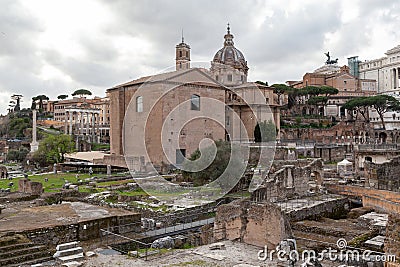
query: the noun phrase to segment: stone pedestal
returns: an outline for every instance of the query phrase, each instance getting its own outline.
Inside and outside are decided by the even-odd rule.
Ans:
[[[111,175],[111,165],[107,165],[107,175]]]

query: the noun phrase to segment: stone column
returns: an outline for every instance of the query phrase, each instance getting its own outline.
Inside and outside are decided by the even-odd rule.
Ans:
[[[77,135],[79,135],[79,129],[78,125],[79,126],[78,120],[79,114],[78,116],[78,111],[76,111],[75,114],[75,132],[73,132]]]
[[[81,126],[80,128],[80,132],[82,136],[84,133],[84,113],[82,110],[80,113],[81,116],[80,117],[81,122],[80,120],[80,124]]]
[[[100,122],[96,121],[96,114],[94,111],[92,114],[92,127],[91,125],[92,131],[92,139],[94,142],[96,134],[96,130],[95,127],[96,123],[98,123]]]
[[[395,68],[395,88],[398,88],[399,86],[399,69],[397,68]]]
[[[33,111],[33,121],[32,138],[32,142],[35,143],[37,142],[37,128],[36,130],[37,124],[37,112],[35,108]]]
[[[86,112],[86,118],[87,116],[86,125],[86,135],[89,141],[90,136],[89,138],[89,130],[90,120],[89,115],[90,117],[90,112]]]
[[[35,108],[33,111],[33,120],[32,139],[31,148],[31,152],[36,152],[38,149],[38,145],[39,145],[37,141],[37,112]]]
[[[100,142],[100,122],[99,124],[100,120],[100,113],[98,113],[96,117],[97,117],[97,134],[98,132],[97,140],[99,144]]]
[[[69,134],[72,135],[73,131],[72,133],[73,119],[73,112],[71,111],[69,111]]]
[[[65,118],[64,129],[64,133],[67,134],[68,134],[68,113],[69,112],[65,111],[65,116],[64,120]]]

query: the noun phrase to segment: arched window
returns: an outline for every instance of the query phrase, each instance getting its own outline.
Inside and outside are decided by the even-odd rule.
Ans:
[[[200,96],[194,94],[194,95],[191,96],[191,110],[200,110]]]
[[[136,112],[143,112],[143,98],[142,96],[138,96],[136,99]]]

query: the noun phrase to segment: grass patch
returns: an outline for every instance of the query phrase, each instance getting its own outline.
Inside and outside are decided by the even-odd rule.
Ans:
[[[75,183],[79,180],[83,180],[87,178],[91,178],[89,174],[78,174],[78,178],[76,178],[76,173],[59,173],[55,174],[48,174],[32,175],[27,177],[32,181],[39,182],[43,183],[44,192],[54,192],[61,189],[65,183],[65,179],[66,180],[71,183]],[[46,179],[47,177],[47,181],[46,183]]]
[[[5,179],[1,179],[0,182],[0,189],[4,189],[9,188],[11,189],[11,192],[17,191],[18,189],[18,180],[16,179],[11,180]],[[9,183],[12,182],[15,184],[11,187],[9,187]]]
[[[227,197],[238,198],[247,198],[251,196],[251,193],[248,191],[244,191],[242,192],[238,192],[227,194]]]
[[[126,184],[130,182],[135,182],[132,180],[119,180],[117,181],[113,181],[101,182],[97,183],[97,186],[110,186],[119,185]]]
[[[130,191],[117,191],[118,194],[124,196],[148,196],[148,194],[140,188],[137,188],[137,189]]]
[[[182,247],[182,249],[190,249],[196,247],[188,243],[184,243]]]
[[[378,235],[377,231],[370,231],[354,238],[348,242],[348,246],[359,247],[357,248],[362,247],[363,243],[368,240],[372,238],[377,235]]]
[[[110,144],[94,143],[92,143],[92,150],[95,151],[105,151],[110,150]]]
[[[83,180],[92,177],[88,174],[79,174],[78,180],[76,177],[76,173],[62,173],[60,172],[56,174],[44,174],[28,175],[28,177],[31,181],[38,182],[42,183],[44,192],[56,192],[60,190],[65,183],[65,179],[71,183],[75,183],[79,180]],[[4,179],[0,179],[0,188],[8,188],[9,182],[13,182],[14,184],[11,190],[13,192],[18,190],[18,180],[22,178],[13,178],[12,180]],[[47,177],[47,182],[46,180]]]

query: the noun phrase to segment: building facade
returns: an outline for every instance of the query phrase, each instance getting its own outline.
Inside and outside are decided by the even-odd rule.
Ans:
[[[121,84],[107,90],[110,101],[110,135],[111,155],[104,158],[107,164],[130,167],[131,170],[142,171],[149,171],[148,166],[152,165],[159,169],[181,165],[206,139],[217,140],[227,140],[246,143],[254,142],[254,129],[258,121],[273,120],[279,129],[279,105],[275,101],[272,88],[247,82],[248,67],[244,55],[233,45],[233,36],[228,25],[227,33],[224,37],[224,46],[214,55],[210,69],[190,68],[190,46],[183,41],[176,46],[176,71],[141,78],[127,83]]]
[[[362,61],[357,61],[358,64],[359,76],[371,78],[377,80],[378,93],[392,96],[399,100],[400,100],[400,45],[386,51],[384,57],[376,59]],[[400,112],[389,111],[384,114],[385,130],[395,130],[400,129]],[[374,109],[370,109],[369,115],[370,121],[373,125],[374,129],[383,129],[384,127],[378,114]]]
[[[54,102],[54,120],[60,123],[65,134],[74,135],[77,145],[77,150],[81,151],[90,149],[85,145],[81,145],[84,143],[109,143],[110,105],[108,97],[103,98],[95,97],[92,100],[85,97],[73,97],[73,98]]]
[[[376,94],[376,80],[372,79],[361,79],[356,77],[350,73],[350,68],[345,65],[341,67],[336,64],[326,64],[311,73],[306,73],[303,77],[302,81],[290,81],[286,84],[295,88],[303,88],[307,86],[329,86],[338,89],[339,93],[336,95],[331,95],[326,106],[320,110],[316,111],[314,107],[306,105],[308,99],[306,96],[300,97],[298,100],[299,107],[301,107],[301,114],[305,115],[310,114],[318,114],[326,116],[338,117],[342,117],[346,115],[348,111],[341,109],[342,105],[352,98],[367,96],[371,96]]]
[[[358,63],[359,77],[363,79],[373,79],[377,81],[377,89],[378,93],[391,93],[396,95],[400,95],[400,85],[399,81],[400,75],[400,45],[390,49],[386,52],[384,57],[376,59],[361,61],[356,62]]]

